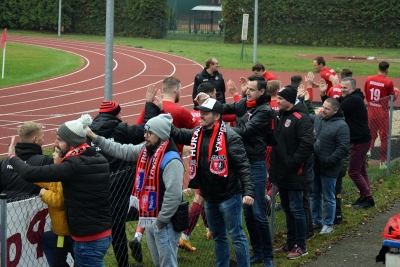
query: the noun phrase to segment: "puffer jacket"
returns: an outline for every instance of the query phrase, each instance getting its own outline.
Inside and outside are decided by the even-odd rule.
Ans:
[[[278,116],[274,118],[275,124],[275,128],[274,133],[277,144],[272,150],[271,160],[270,177],[272,182],[279,187],[285,187],[283,188],[304,190],[307,182],[307,171],[311,156],[313,152],[313,145],[314,141],[313,134],[313,128],[311,120],[307,114],[303,112],[305,107],[301,102],[293,107],[290,111],[280,111]]]
[[[246,152],[248,158],[251,163],[255,161],[265,161],[266,155],[266,149],[268,134],[271,124],[272,113],[269,104],[264,101],[265,97],[260,97],[257,101],[258,106],[251,108],[247,108],[245,98],[237,102],[226,104],[224,104],[224,114],[236,114],[236,118],[235,125],[232,129],[241,136]]]
[[[110,199],[109,166],[107,161],[101,154],[97,153],[95,148],[89,148],[80,155],[69,157],[59,164],[55,164],[37,167],[30,166],[17,157],[10,158],[10,163],[14,169],[25,181],[32,182],[62,182],[64,201],[69,229],[72,236],[82,237],[101,233],[110,229],[112,224],[111,217]]]
[[[197,172],[196,176],[190,181],[189,186],[191,188],[200,188],[201,194],[205,200],[217,202],[224,201],[232,197],[236,194],[240,193],[244,196],[249,196],[254,198],[254,183],[249,162],[246,156],[246,154],[241,137],[230,128],[227,127],[226,135],[228,164],[228,177],[221,177],[210,172],[210,162],[208,154],[213,129],[203,129],[203,137],[201,142]],[[172,126],[171,136],[177,143],[181,143],[186,145],[190,145],[193,134],[197,128],[191,130],[185,129],[178,129]]]
[[[315,170],[322,175],[330,177],[337,178],[341,169],[343,159],[348,155],[350,147],[350,135],[349,128],[344,119],[343,113],[340,109],[337,113],[330,118],[325,119],[320,115],[311,116],[314,122],[315,141],[314,146],[315,163],[314,166]]]
[[[39,187],[48,189],[42,196],[42,201],[48,205],[48,211],[50,216],[52,227],[53,232],[57,235],[62,236],[68,236],[70,235],[68,226],[67,221],[65,207],[64,203],[63,190],[61,182],[51,182],[49,183],[36,183]]]

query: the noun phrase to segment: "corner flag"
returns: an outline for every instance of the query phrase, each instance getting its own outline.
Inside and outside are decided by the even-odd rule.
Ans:
[[[4,72],[5,60],[6,44],[6,39],[7,29],[5,28],[3,32],[1,37],[0,44],[3,49],[3,54],[2,71],[2,80],[4,77]]]

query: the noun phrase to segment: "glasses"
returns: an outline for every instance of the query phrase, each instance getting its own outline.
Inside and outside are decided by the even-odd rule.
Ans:
[[[151,131],[145,130],[144,131],[144,135],[146,135],[151,136],[153,133]]]

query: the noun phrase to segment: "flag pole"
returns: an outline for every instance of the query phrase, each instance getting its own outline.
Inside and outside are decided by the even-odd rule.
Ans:
[[[4,74],[5,62],[6,48],[6,41],[4,44],[3,55],[2,70],[2,79],[4,78]]]

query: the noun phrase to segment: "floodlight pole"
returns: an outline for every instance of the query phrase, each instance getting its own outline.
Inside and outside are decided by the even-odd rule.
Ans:
[[[114,0],[107,0],[106,9],[106,29],[105,52],[105,72],[104,95],[104,99],[108,100],[112,100],[112,96],[113,74],[113,42],[114,20]]]
[[[257,61],[257,46],[258,40],[257,42],[258,32],[258,0],[255,0],[254,15],[254,33],[253,48],[253,63],[256,63]]]
[[[61,34],[61,16],[62,4],[62,0],[59,0],[59,7],[58,22],[58,35],[60,38]]]

